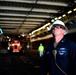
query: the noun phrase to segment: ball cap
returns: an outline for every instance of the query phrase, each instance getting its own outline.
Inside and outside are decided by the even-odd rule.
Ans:
[[[69,33],[68,32],[68,28],[65,26],[64,22],[61,21],[61,20],[57,20],[53,22],[51,27],[51,31],[55,26],[60,25],[58,26],[63,26],[65,30],[65,34]]]

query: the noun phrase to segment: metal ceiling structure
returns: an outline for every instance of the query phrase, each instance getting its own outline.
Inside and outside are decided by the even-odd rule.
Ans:
[[[53,20],[54,18],[59,16],[66,12],[75,6],[76,2],[75,0],[0,0],[0,26],[3,30],[4,34],[9,35],[20,35],[22,33],[28,34],[34,30],[44,25],[49,22],[51,22],[52,18]]]

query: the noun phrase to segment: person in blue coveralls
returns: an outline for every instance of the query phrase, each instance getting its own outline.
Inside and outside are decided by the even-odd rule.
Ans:
[[[53,22],[51,29],[52,35],[53,33],[53,38],[54,38],[53,42],[48,45],[45,52],[43,59],[40,66],[40,71],[39,75],[76,75],[76,43],[72,41],[65,38],[64,35],[66,35],[68,32],[68,28],[66,27],[64,22],[60,20],[57,20]]]

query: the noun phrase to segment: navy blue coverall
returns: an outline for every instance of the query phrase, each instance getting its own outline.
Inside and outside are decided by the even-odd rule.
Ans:
[[[47,75],[47,72],[49,72],[49,75],[66,75],[56,66],[54,56],[52,52],[53,50],[57,50],[56,61],[57,65],[68,75],[76,75],[76,44],[73,42],[64,38],[59,42],[59,43],[55,49],[54,46],[54,42],[48,46],[45,52],[45,53],[42,63],[40,67],[40,75]]]

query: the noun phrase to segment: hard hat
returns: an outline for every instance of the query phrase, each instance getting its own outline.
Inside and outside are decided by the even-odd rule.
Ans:
[[[68,32],[68,28],[65,26],[64,22],[61,21],[61,20],[57,20],[53,22],[52,25],[51,30],[56,26],[58,25],[63,26],[65,30],[65,34],[69,33]]]

